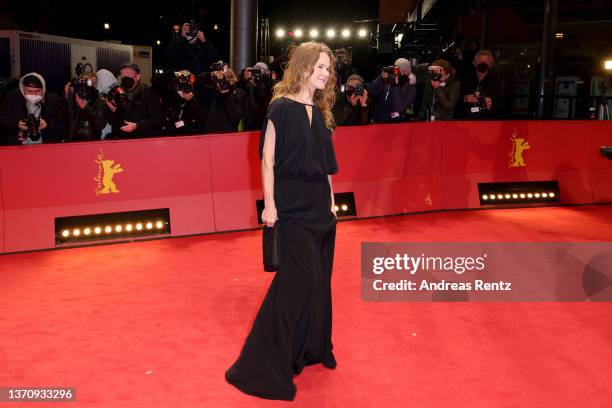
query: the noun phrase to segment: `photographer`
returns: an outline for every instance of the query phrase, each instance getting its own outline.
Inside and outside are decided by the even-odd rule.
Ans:
[[[106,114],[107,107],[104,100],[100,95],[97,89],[97,78],[95,73],[91,72],[85,72],[80,75],[78,79],[71,81],[67,86],[65,92],[68,102],[68,117],[66,133],[63,141],[73,141],[100,140],[102,130],[107,125]]]
[[[368,87],[371,96],[377,98],[372,120],[376,123],[403,122],[407,119],[407,109],[414,103],[416,96],[416,77],[412,74],[410,62],[404,58],[400,58],[395,61],[395,65],[383,68],[381,75],[372,82]]]
[[[242,71],[240,80],[236,86],[246,92],[246,108],[244,118],[244,130],[260,130],[263,124],[266,114],[268,106],[272,97],[272,89],[273,83],[270,71],[265,63],[259,62],[252,67],[247,68]]]
[[[490,119],[494,118],[502,111],[501,106],[501,96],[500,79],[492,69],[494,65],[494,58],[491,52],[486,50],[480,50],[475,57],[473,63],[475,69],[468,75],[461,80],[463,99],[462,109],[462,116],[469,119]]]
[[[369,113],[370,109],[368,103],[368,93],[364,86],[364,79],[360,76],[355,74],[348,77],[346,85],[341,88],[341,92],[337,93],[336,102],[332,109],[337,126],[350,126],[367,125],[369,121]]]
[[[117,83],[117,79],[109,70],[101,69],[96,72],[97,82],[96,87],[102,97],[106,99],[106,95]],[[111,124],[107,122],[106,126],[102,129],[101,134],[101,139],[105,139],[107,135],[112,134],[112,129]]]
[[[140,69],[136,64],[126,63],[121,65],[119,77],[120,85],[110,90],[106,95],[108,111],[108,120],[112,127],[112,134],[114,138],[125,138],[144,137],[153,135],[161,129],[161,108],[159,98],[150,86],[141,82]]]
[[[179,31],[171,43],[166,50],[166,57],[169,62],[170,69],[174,71],[186,70],[196,75],[206,71],[211,64],[218,60],[218,54],[216,49],[200,29],[200,25],[196,21],[192,20],[182,24]]]
[[[336,84],[338,88],[342,85],[347,83],[349,77],[354,74],[358,74],[351,64],[351,58],[349,52],[344,48],[339,49],[335,50],[336,62],[336,70],[337,80]]]
[[[19,82],[19,88],[7,92],[0,107],[0,134],[3,138],[0,144],[21,145],[47,143],[59,141],[64,134],[65,110],[64,104],[60,96],[46,92],[45,81],[38,73],[28,73]]]
[[[204,129],[206,133],[237,132],[240,120],[244,117],[246,100],[244,91],[236,87],[237,78],[234,72],[225,64],[219,62],[210,67],[212,72],[201,74],[196,82],[196,95],[205,112],[205,122]]]
[[[456,104],[460,97],[460,84],[449,61],[438,59],[429,66],[423,69],[423,73],[419,76],[424,83],[424,90],[423,97],[419,114],[419,119],[428,121],[453,120]]]
[[[194,92],[195,76],[188,71],[185,70],[173,73],[173,78],[168,82],[169,92],[162,93],[162,130],[165,135],[171,135],[192,134],[200,132],[203,126],[204,112],[198,101],[194,96]]]

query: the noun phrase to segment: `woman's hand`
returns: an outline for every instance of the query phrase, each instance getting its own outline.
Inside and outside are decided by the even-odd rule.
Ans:
[[[275,223],[278,219],[277,213],[277,209],[274,207],[265,207],[263,211],[261,216],[262,222],[266,224],[266,226],[271,227],[273,227]]]

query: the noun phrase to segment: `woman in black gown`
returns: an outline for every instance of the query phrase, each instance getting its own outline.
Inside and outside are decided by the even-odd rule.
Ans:
[[[331,179],[331,175],[337,173],[337,165],[331,137],[335,126],[331,110],[335,96],[335,59],[330,49],[322,43],[308,42],[297,47],[288,64],[283,79],[274,87],[274,93],[261,134],[260,149],[265,207],[261,218],[269,227],[279,222],[281,256],[278,269],[237,360],[225,373],[226,380],[245,393],[267,399],[293,400],[296,390],[292,376],[299,374],[306,365],[321,363],[328,368],[335,368],[336,363],[332,350],[331,334],[332,322],[331,293],[331,276],[334,252],[336,217]]]

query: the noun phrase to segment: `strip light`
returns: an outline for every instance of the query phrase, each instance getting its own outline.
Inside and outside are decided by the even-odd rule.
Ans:
[[[487,201],[512,201],[521,200],[544,199],[554,199],[557,195],[553,192],[543,192],[512,194],[502,194],[493,192],[489,194],[484,194],[481,196],[482,200]]]
[[[120,239],[125,238],[129,239],[162,234],[171,234],[169,209],[159,209],[157,210],[145,210],[119,213],[99,214],[57,218],[55,222],[55,234],[56,244]]]

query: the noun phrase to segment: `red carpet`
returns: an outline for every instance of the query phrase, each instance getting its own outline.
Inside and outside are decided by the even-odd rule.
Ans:
[[[334,317],[333,337],[338,367],[333,372],[320,366],[307,367],[295,380],[298,390],[294,403],[265,401],[244,395],[224,382],[224,370],[235,360],[273,274],[263,273],[260,257],[260,231],[256,231],[3,256],[0,261],[0,386],[75,386],[78,403],[0,403],[0,406],[141,408],[184,407],[251,407],[268,406],[331,407],[609,407],[612,400],[612,304],[600,303],[361,303],[359,253],[361,241],[610,241],[612,228],[612,206],[593,206],[438,213],[339,223],[333,283]]]

